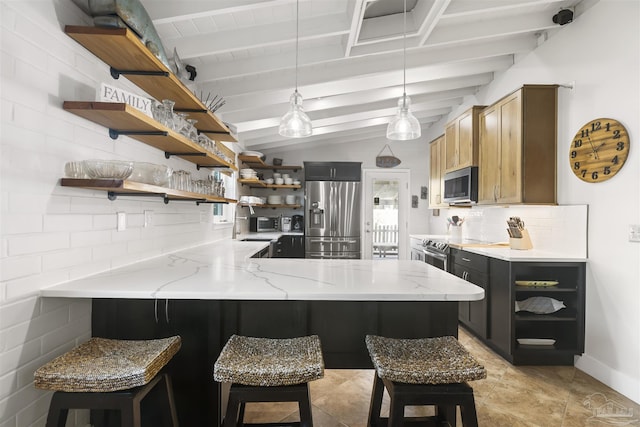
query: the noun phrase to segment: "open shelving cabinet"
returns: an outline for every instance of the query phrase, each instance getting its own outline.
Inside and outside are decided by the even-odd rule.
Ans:
[[[190,118],[196,119],[199,132],[207,134],[211,139],[232,142],[238,142],[226,125],[207,109],[203,102],[182,83],[179,78],[154,55],[146,47],[132,31],[126,28],[114,28],[75,26],[66,26],[64,32],[111,67],[111,74],[116,80],[122,74],[133,83],[158,100],[169,99],[175,101],[174,110],[180,112],[188,113]]]
[[[513,285],[512,302],[524,300],[531,297],[547,297],[562,301],[566,307],[549,314],[537,314],[526,312],[513,312],[513,364],[572,364],[574,356],[584,352],[585,264],[578,262],[524,262],[511,264],[510,280]],[[545,346],[523,345],[518,343],[518,338],[550,338],[556,341],[554,345]],[[516,280],[550,280],[558,280],[558,285],[541,287],[515,285]]]
[[[237,142],[226,125],[221,121],[181,82],[179,78],[148,49],[132,31],[126,28],[117,28],[66,26],[65,33],[110,66],[111,76],[116,80],[122,75],[157,100],[168,99],[175,101],[174,110],[187,113],[196,120],[198,132],[208,134],[225,157],[235,159],[235,153],[218,141]],[[109,129],[110,138],[116,139],[122,134],[163,151],[167,159],[174,155],[195,164],[197,168],[220,168],[227,174],[238,169],[234,163],[212,153],[188,138],[168,128],[152,118],[125,103],[90,102],[82,101],[64,101],[63,109]],[[118,196],[161,197],[167,203],[172,200],[193,201],[197,203],[237,203],[233,199],[173,189],[126,180],[110,179],[82,179],[62,178],[60,186],[106,191],[110,200],[115,200]]]
[[[238,170],[235,165],[215,155],[181,134],[166,127],[145,114],[125,103],[88,102],[70,101],[64,101],[63,109],[98,124],[108,128],[112,138],[122,134],[154,147],[163,151],[167,159],[175,155],[195,164],[198,169],[202,167],[220,167]],[[217,147],[230,156],[234,153],[219,143]]]
[[[260,157],[256,156],[239,155],[238,159],[252,169],[271,170],[275,171],[280,170],[291,170],[295,172],[304,168],[302,166],[288,165],[283,166],[267,165]],[[255,188],[264,188],[276,190],[283,189],[287,189],[295,191],[303,187],[299,184],[269,184],[261,180],[253,179],[238,179],[239,184]],[[254,208],[269,208],[274,209],[278,208],[293,209],[297,209],[302,206],[299,204],[265,204],[261,205],[253,205]],[[246,207],[249,205],[241,204],[240,206]]]

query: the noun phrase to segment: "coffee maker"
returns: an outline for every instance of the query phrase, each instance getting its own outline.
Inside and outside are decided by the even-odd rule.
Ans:
[[[294,231],[300,231],[300,232],[304,231],[304,219],[302,215],[294,215],[292,216],[291,225],[291,230]]]
[[[282,216],[280,219],[280,230],[283,232],[288,232],[292,231],[292,218],[287,216]]]

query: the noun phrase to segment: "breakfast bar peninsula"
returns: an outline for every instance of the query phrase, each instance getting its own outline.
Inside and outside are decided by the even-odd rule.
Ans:
[[[404,338],[457,335],[458,301],[481,300],[485,292],[479,287],[422,262],[397,260],[328,260],[251,258],[266,246],[269,242],[242,242],[230,240],[179,251],[85,278],[61,284],[42,290],[43,297],[92,299],[92,335],[120,339],[149,339],[179,334],[182,338],[182,348],[167,367],[172,377],[179,419],[182,425],[219,425],[221,396],[213,378],[213,365],[221,349],[232,334],[279,338],[316,334],[320,337],[326,368],[372,368],[364,341],[367,334]]]

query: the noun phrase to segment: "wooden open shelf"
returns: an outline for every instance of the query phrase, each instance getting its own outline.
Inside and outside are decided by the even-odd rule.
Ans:
[[[61,178],[61,186],[66,187],[71,187],[95,190],[106,191],[110,200],[114,200],[118,196],[150,196],[163,197],[166,204],[171,200],[194,201],[201,203],[236,203],[236,200],[216,196],[184,191],[131,181],[116,179],[87,179]]]
[[[290,185],[284,184],[267,184],[266,182],[259,180],[243,179],[239,179],[238,182],[243,185],[246,185],[252,188],[269,188],[274,190],[279,189],[293,189],[294,191],[303,187],[299,184],[288,184]]]
[[[295,171],[300,170],[304,167],[300,166],[294,165],[285,165],[279,166],[266,164],[262,159],[256,156],[251,156],[239,155],[238,159],[245,163],[248,166],[254,169],[267,169],[276,171],[277,170],[291,170]]]
[[[299,204],[262,204],[258,205],[251,205],[255,208],[272,208],[270,209],[282,208],[297,209],[301,207],[301,205]],[[243,207],[247,207],[250,205],[244,204],[239,204],[239,206]]]
[[[113,74],[115,70],[125,76],[132,82],[157,100],[168,99],[175,101],[174,110],[189,112],[189,117],[197,120],[197,128],[214,140],[237,142],[223,122],[207,109],[203,102],[182,83],[179,78],[154,55],[147,48],[132,31],[126,28],[114,28],[75,26],[65,26],[65,33],[110,66]],[[127,71],[154,73],[154,75],[146,74],[126,74]]]
[[[129,132],[135,132],[127,136],[164,151],[166,155],[175,155],[193,163],[199,167],[227,167],[233,170],[237,170],[235,164],[228,162],[208,151],[185,136],[166,127],[140,111],[125,103],[87,102],[71,101],[64,101],[63,109],[98,124],[110,129],[110,133],[114,131],[125,135]]]

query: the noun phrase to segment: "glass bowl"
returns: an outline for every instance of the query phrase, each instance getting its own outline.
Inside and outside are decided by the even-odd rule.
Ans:
[[[89,178],[96,179],[127,179],[131,174],[133,170],[133,162],[129,161],[111,160],[85,160],[83,163],[85,172]]]
[[[141,162],[134,162],[133,169],[129,179],[136,182],[144,183],[159,186],[168,186],[170,182],[173,171],[171,167],[151,163]]]

